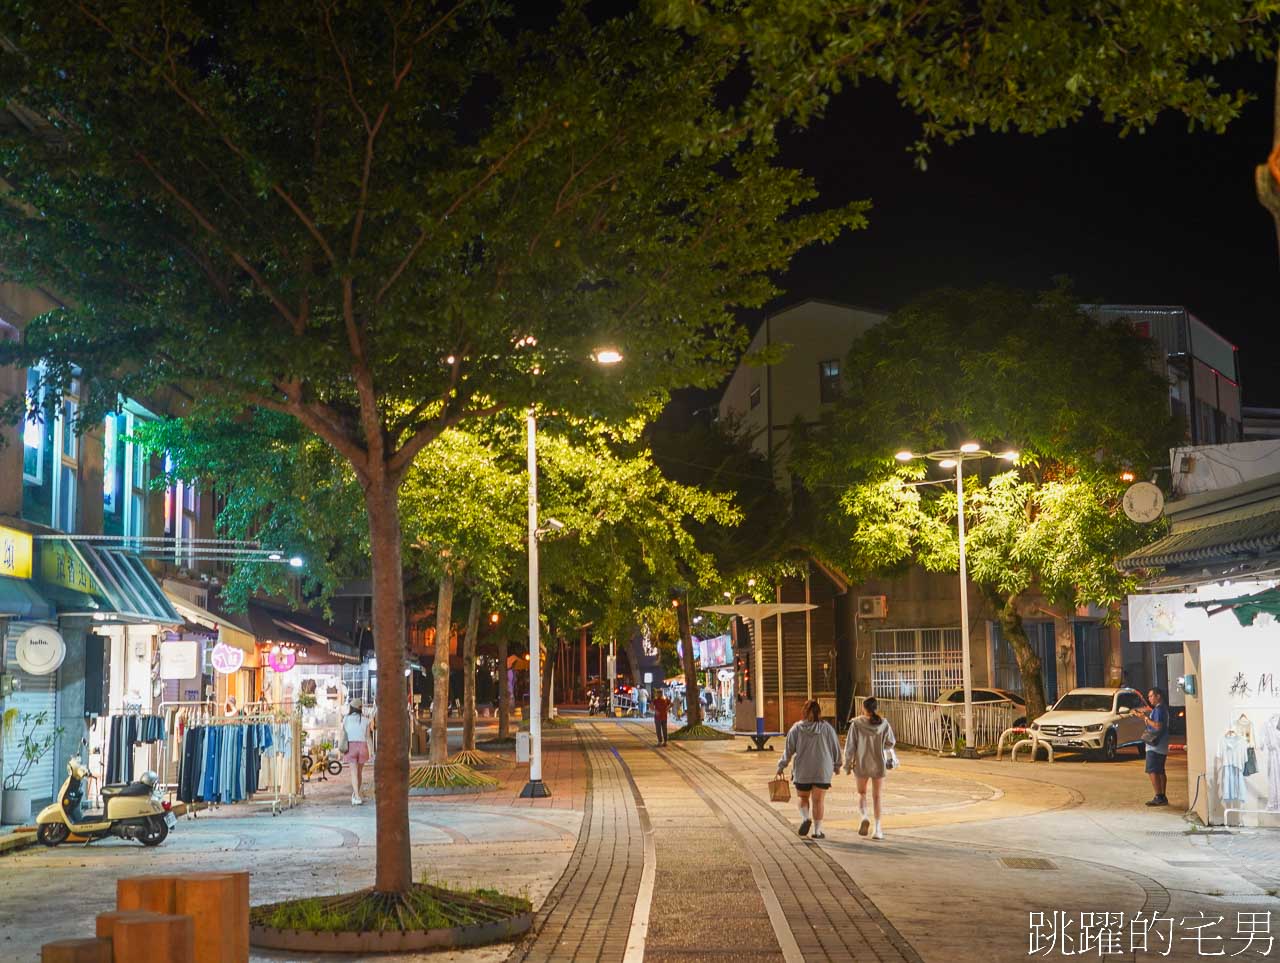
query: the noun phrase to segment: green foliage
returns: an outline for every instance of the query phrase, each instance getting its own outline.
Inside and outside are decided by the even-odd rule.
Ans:
[[[923,119],[918,151],[925,152],[932,141],[950,142],[983,128],[1039,134],[1096,113],[1123,132],[1142,131],[1167,110],[1181,115],[1190,126],[1220,131],[1254,95],[1220,88],[1213,71],[1222,61],[1243,55],[1273,58],[1277,41],[1275,0],[1210,0],[1194,3],[1108,0],[1087,4],[1048,4],[1025,0],[979,5],[956,0],[925,4],[901,2],[853,7],[838,0],[815,0],[765,5],[745,0],[653,0],[658,20],[738,52],[755,83],[742,115],[755,119],[781,110],[803,122],[822,110],[832,93],[875,79],[894,87],[902,104]]]
[[[502,408],[530,405],[616,417],[661,400],[673,386],[715,384],[742,342],[730,309],[761,304],[777,292],[769,278],[799,249],[862,223],[862,205],[814,212],[815,188],[746,128],[711,145],[704,134],[733,126],[717,95],[736,58],[630,14],[589,20],[576,3],[547,27],[523,31],[496,6],[411,0],[393,16],[373,5],[137,4],[120,1],[70,7],[18,0],[3,11],[4,34],[22,53],[0,63],[0,91],[30,108],[33,129],[11,126],[0,141],[0,169],[12,202],[0,210],[0,258],[8,279],[60,292],[67,306],[29,322],[24,343],[0,345],[0,363],[48,360],[48,380],[64,381],[77,364],[90,390],[82,416],[90,424],[121,395],[139,397],[173,383],[234,407],[248,403],[284,411],[339,450],[365,484],[385,471],[401,480],[419,451],[450,427]],[[599,370],[589,355],[602,344],[622,349],[626,364]]]
[[[41,761],[56,745],[65,729],[60,725],[37,739],[36,732],[46,724],[49,715],[47,710],[35,713],[22,713],[18,718],[16,723],[20,728],[18,736],[14,741],[10,773],[4,777],[3,786],[4,790],[16,790],[21,788],[23,780],[33,767]]]
[[[367,891],[333,897],[315,897],[289,901],[253,908],[254,923],[284,930],[351,933],[433,929],[480,924],[530,911],[528,899],[503,894],[491,889],[462,890],[421,883],[396,896]]]
[[[915,486],[927,475],[923,464],[896,465],[891,454],[904,448],[923,453],[977,439],[995,451],[1011,446],[1024,454],[1018,468],[992,474],[970,462],[964,478],[969,575],[1002,602],[1034,587],[1055,603],[1110,605],[1131,587],[1113,561],[1151,537],[1153,529],[1129,522],[1120,509],[1122,465],[1143,474],[1162,460],[1180,428],[1168,414],[1168,388],[1156,369],[1150,346],[1125,324],[1102,324],[1076,306],[1068,290],[1060,288],[1037,297],[990,287],[973,292],[947,291],[927,296],[866,333],[849,352],[847,391],[822,430],[801,445],[794,466],[823,501],[824,518],[849,540],[842,547],[835,538],[828,545],[851,571],[866,574],[915,563],[937,572],[957,568],[956,497],[953,484]]]

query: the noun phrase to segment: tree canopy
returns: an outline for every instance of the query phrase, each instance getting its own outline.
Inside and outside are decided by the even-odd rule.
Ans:
[[[928,470],[919,462],[897,463],[893,455],[904,448],[919,454],[977,441],[993,451],[1011,448],[1022,453],[1017,467],[1006,470],[1003,462],[973,463],[966,469],[965,502],[969,575],[990,600],[1021,667],[1030,712],[1045,705],[1040,668],[1023,630],[1019,605],[1025,593],[1036,592],[1055,604],[1114,606],[1132,586],[1114,566],[1116,558],[1148,541],[1152,530],[1130,522],[1121,511],[1122,469],[1144,476],[1161,463],[1182,429],[1170,413],[1167,382],[1157,370],[1151,344],[1126,323],[1102,323],[1076,304],[1066,287],[1036,295],[996,288],[940,291],[922,298],[870,330],[853,345],[846,368],[846,390],[824,424],[799,445],[795,464],[833,536],[817,548],[857,575],[885,572],[913,562],[935,572],[957,569],[956,495],[953,484],[922,485]]]

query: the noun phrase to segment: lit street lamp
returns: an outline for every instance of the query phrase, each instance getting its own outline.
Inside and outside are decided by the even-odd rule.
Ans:
[[[530,767],[529,780],[520,793],[522,798],[544,798],[552,795],[542,779],[540,650],[538,538],[550,531],[557,531],[564,528],[564,524],[554,519],[548,519],[548,528],[540,529],[538,524],[536,433],[536,422],[534,410],[530,408],[527,413],[528,530],[529,620],[529,705]],[[615,349],[606,348],[595,351],[592,359],[600,365],[613,365],[622,361],[622,354]]]
[[[962,670],[964,697],[964,729],[965,747],[962,755],[971,758],[976,757],[973,729],[972,670],[971,666],[965,538],[963,462],[995,457],[1014,463],[1020,454],[1011,449],[996,453],[983,449],[977,442],[968,442],[953,450],[938,450],[919,455],[907,450],[897,452],[895,458],[903,463],[921,457],[937,462],[944,469],[954,468],[956,472],[957,511],[962,649]]]

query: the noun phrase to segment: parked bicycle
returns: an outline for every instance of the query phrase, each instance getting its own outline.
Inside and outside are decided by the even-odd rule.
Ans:
[[[314,777],[318,781],[327,780],[328,775],[339,776],[343,770],[343,764],[339,754],[335,752],[330,744],[322,743],[313,751],[308,749],[301,757],[302,777],[304,782],[310,782]]]

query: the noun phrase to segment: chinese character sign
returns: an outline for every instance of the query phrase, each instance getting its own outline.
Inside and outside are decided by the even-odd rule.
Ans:
[[[242,667],[245,660],[245,654],[243,650],[220,642],[214,646],[210,658],[211,664],[218,673],[229,674],[236,672]]]
[[[32,535],[0,525],[0,576],[24,579],[30,579],[32,575]]]

